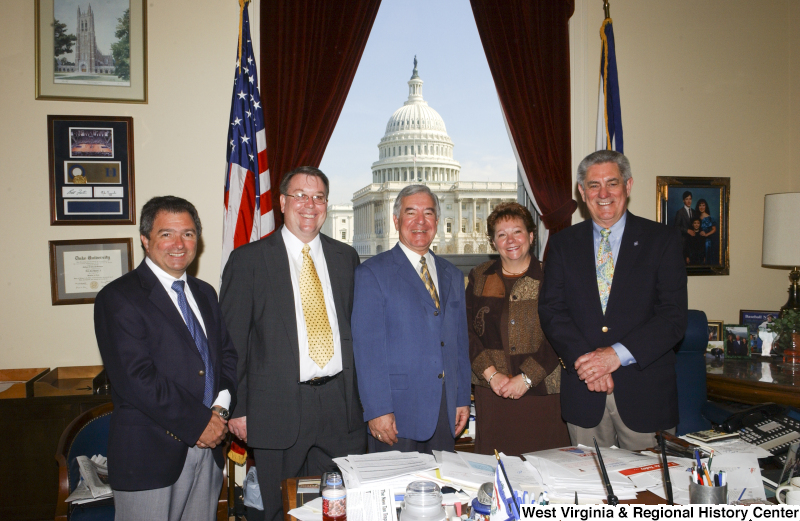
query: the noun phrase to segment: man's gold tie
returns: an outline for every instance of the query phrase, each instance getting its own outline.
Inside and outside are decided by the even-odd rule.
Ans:
[[[333,342],[332,333],[326,309],[323,291],[314,263],[310,255],[310,249],[309,245],[304,245],[302,250],[303,260],[300,282],[300,293],[308,340],[310,358],[321,368],[325,367],[333,355]]]
[[[435,304],[437,309],[441,308],[438,294],[435,286],[426,263],[426,259],[423,255],[420,260],[422,266],[420,276],[422,279]]]

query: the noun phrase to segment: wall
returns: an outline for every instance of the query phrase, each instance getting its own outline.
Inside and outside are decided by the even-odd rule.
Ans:
[[[46,118],[48,114],[133,116],[135,136],[135,181],[137,216],[142,204],[155,195],[173,194],[184,196],[197,206],[204,225],[204,246],[197,265],[199,277],[215,284],[219,279],[222,196],[226,138],[237,42],[239,11],[237,1],[199,0],[190,3],[148,0],[149,104],[125,104],[37,101],[35,97],[34,34],[34,1],[5,1],[0,4],[0,171],[6,180],[0,190],[0,243],[3,247],[0,266],[0,368],[81,365],[101,363],[94,336],[92,305],[51,306],[47,240],[120,237],[134,237],[134,265],[143,259],[136,226],[50,226]]]
[[[635,179],[629,207],[633,213],[652,219],[656,217],[656,176],[719,176],[731,178],[730,224],[730,276],[689,276],[689,307],[704,310],[709,319],[737,322],[740,309],[776,310],[785,304],[788,270],[761,268],[761,244],[764,194],[800,190],[800,176],[796,167],[800,152],[800,120],[797,113],[800,100],[800,38],[793,28],[800,19],[800,6],[790,0],[761,1],[683,0],[669,1],[614,0],[611,5],[618,61],[626,156],[630,158]],[[600,45],[599,30],[604,16],[601,1],[577,0],[571,27],[573,97],[573,165],[594,149]],[[574,222],[582,218],[576,212]]]

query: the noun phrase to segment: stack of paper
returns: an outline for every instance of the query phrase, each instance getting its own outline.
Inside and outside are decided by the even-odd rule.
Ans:
[[[582,501],[599,502],[606,498],[608,494],[594,449],[579,445],[525,454],[525,459],[540,473],[544,488],[552,501],[564,500],[573,501],[576,490]],[[637,488],[632,481],[620,473],[620,471],[659,463],[654,455],[643,454],[619,449],[604,449],[602,454],[614,494],[621,500],[636,499],[636,491],[644,488]]]

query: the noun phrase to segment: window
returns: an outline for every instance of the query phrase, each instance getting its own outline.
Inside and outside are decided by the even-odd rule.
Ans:
[[[451,204],[447,204],[446,207],[447,210],[452,210],[452,206]]]
[[[408,146],[405,146],[404,150],[404,154],[407,155],[408,155]]]
[[[341,230],[341,240],[344,241],[347,239],[346,234],[346,230]]]
[[[466,203],[464,203],[462,202],[461,206],[462,210],[466,210]]]
[[[437,245],[433,245],[432,248],[434,254],[436,254],[438,251],[438,247]]]
[[[342,223],[346,223],[346,219],[342,219],[341,221]]]
[[[481,233],[481,222],[479,221],[478,220],[475,224],[475,232]]]
[[[461,227],[461,231],[464,233],[466,233],[467,229],[467,221],[466,219],[462,219]]]
[[[447,223],[446,221],[446,233],[452,233],[452,223],[448,221]]]
[[[481,209],[481,205],[479,204],[476,205],[476,210],[480,210]]]

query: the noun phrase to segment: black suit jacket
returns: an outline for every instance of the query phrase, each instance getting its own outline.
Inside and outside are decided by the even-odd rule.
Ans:
[[[568,422],[587,428],[595,427],[602,419],[606,394],[590,391],[574,369],[575,360],[585,353],[620,342],[631,352],[637,363],[619,369],[612,374],[615,385],[614,395],[620,415],[626,426],[638,432],[649,432],[674,427],[678,421],[674,347],[684,336],[687,323],[687,276],[682,254],[680,234],[677,229],[637,217],[628,212],[605,316],[602,311],[597,284],[592,222],[588,220],[561,231],[551,237],[539,305],[539,314],[545,334],[565,365],[561,379],[562,416]]]
[[[689,216],[684,205],[676,212],[674,225],[678,227],[681,231],[682,235],[688,236],[687,231],[688,229],[692,229],[692,221],[700,217],[700,213],[696,209],[691,209],[691,216]]]
[[[169,486],[179,478],[189,446],[194,446],[211,418],[212,412],[203,403],[205,379],[200,373],[205,367],[194,341],[179,311],[151,269],[143,261],[137,268],[109,284],[97,295],[94,309],[96,338],[110,382],[114,410],[110,426],[108,454],[109,477],[112,488],[119,490],[145,490]],[[235,406],[237,353],[228,335],[214,289],[204,281],[188,276],[188,285],[201,313],[207,335],[211,362],[214,368],[214,397],[222,389],[230,390],[232,398],[231,409]],[[216,464],[222,468],[224,457],[221,446],[213,449]]]
[[[255,448],[270,449],[284,449],[293,445],[298,437],[300,423],[299,354],[294,298],[287,252],[281,231],[277,231],[266,238],[240,247],[233,251],[224,269],[220,301],[225,319],[239,355],[238,374],[238,391],[239,405],[233,417],[247,416],[248,445]],[[348,427],[352,431],[364,425],[354,369],[352,337],[350,323],[353,304],[354,271],[360,260],[356,251],[348,245],[320,235],[335,304],[341,343]]]

